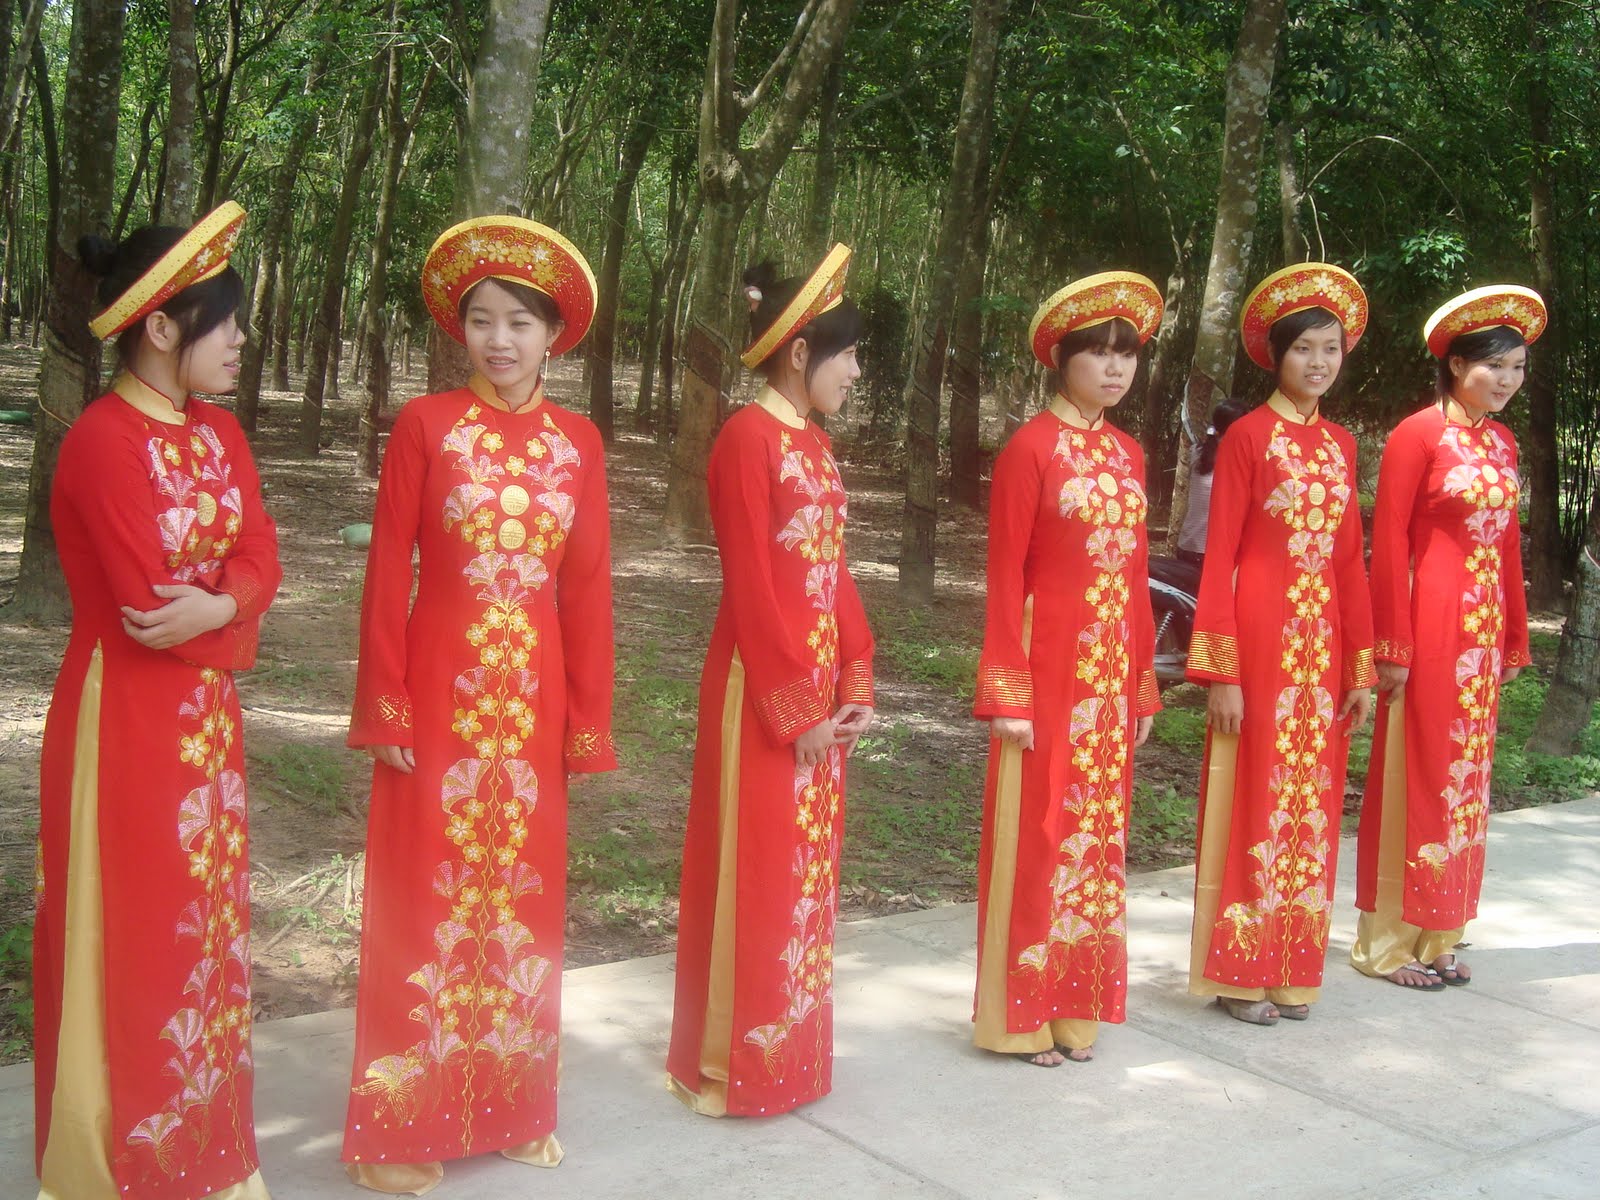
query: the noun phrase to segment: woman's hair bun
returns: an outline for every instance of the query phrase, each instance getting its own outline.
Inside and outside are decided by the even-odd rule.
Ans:
[[[743,274],[743,283],[746,288],[756,288],[764,295],[772,294],[780,281],[777,267],[772,261],[767,260],[747,268]]]
[[[99,234],[92,233],[80,237],[77,245],[78,255],[84,266],[94,275],[103,278],[111,275],[116,268],[118,259],[118,247],[116,243]]]

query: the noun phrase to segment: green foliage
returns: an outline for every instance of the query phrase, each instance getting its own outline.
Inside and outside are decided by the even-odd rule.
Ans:
[[[882,631],[876,652],[915,681],[932,684],[968,700],[975,695],[977,669],[980,651],[976,646],[942,637],[926,629],[918,613],[912,612],[902,628]]]
[[[1136,778],[1133,791],[1127,850],[1129,864],[1137,867],[1170,866],[1192,857],[1197,831],[1197,801],[1193,795],[1182,793],[1173,785],[1151,785]]]
[[[284,743],[260,754],[251,751],[251,757],[264,774],[263,780],[298,802],[323,815],[333,814],[347,800],[349,783],[347,771],[352,760],[347,750],[309,743]]]
[[[33,1022],[32,957],[34,928],[31,916],[25,920],[17,920],[0,932],[0,1063],[10,1063],[31,1054]],[[5,893],[6,907],[10,908],[26,889],[8,875],[0,889]]]
[[[1206,713],[1204,708],[1168,707],[1154,717],[1150,736],[1158,743],[1178,749],[1191,750],[1197,754],[1203,750],[1206,736]]]

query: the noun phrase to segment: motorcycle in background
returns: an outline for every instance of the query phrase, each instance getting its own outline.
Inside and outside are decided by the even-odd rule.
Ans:
[[[1149,560],[1149,591],[1155,630],[1154,669],[1158,685],[1164,688],[1184,681],[1197,604],[1201,570],[1198,564],[1166,556],[1151,556]]]

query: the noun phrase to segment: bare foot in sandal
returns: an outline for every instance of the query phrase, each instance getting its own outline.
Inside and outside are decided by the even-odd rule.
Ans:
[[[1452,986],[1465,986],[1472,978],[1471,968],[1462,961],[1461,963],[1453,953],[1442,955],[1433,962],[1432,967],[1445,985]]]
[[[1238,998],[1218,996],[1218,1002],[1230,1016],[1237,1020],[1247,1023],[1264,1026],[1276,1025],[1280,1017],[1279,1011],[1273,1003],[1265,999],[1253,1001]]]
[[[1088,1047],[1077,1049],[1069,1047],[1063,1044],[1057,1044],[1054,1048],[1056,1053],[1063,1056],[1063,1061],[1070,1061],[1076,1063],[1085,1063],[1093,1060],[1094,1056],[1092,1047]]]
[[[1019,1052],[1014,1054],[1015,1058],[1034,1066],[1050,1068],[1059,1067],[1066,1060],[1055,1047],[1035,1053]]]
[[[1398,986],[1424,991],[1436,991],[1442,989],[1444,985],[1437,972],[1419,962],[1413,962],[1398,969],[1384,977]]]
[[[1281,1004],[1276,1004],[1280,1015],[1284,1019],[1298,1021],[1308,1020],[1310,1015],[1310,1006],[1306,1004]]]

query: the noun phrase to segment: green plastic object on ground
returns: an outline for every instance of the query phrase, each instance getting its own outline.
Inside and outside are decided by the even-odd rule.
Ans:
[[[373,526],[369,523],[359,523],[340,528],[339,535],[344,544],[352,548],[366,548],[370,546]]]
[[[0,425],[7,425],[24,426],[33,424],[33,411],[25,409],[0,409]]]

